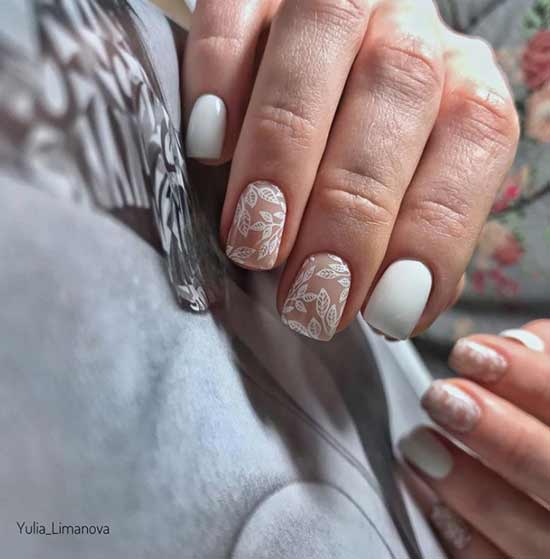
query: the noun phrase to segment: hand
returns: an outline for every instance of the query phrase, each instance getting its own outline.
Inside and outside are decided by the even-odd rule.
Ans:
[[[457,559],[497,559],[507,557],[521,559],[544,559],[549,556],[550,546],[550,320],[533,322],[516,331],[508,331],[505,335],[527,343],[529,347],[503,336],[477,335],[460,340],[452,351],[450,363],[456,371],[470,380],[435,381],[423,398],[423,405],[435,422],[461,444],[471,450],[469,454],[431,429],[417,430],[400,444],[406,459],[437,495],[441,503],[428,505],[429,499],[421,499],[435,526],[439,530],[453,557]]]
[[[315,339],[328,340],[350,322],[362,308],[372,327],[391,338],[404,339],[425,329],[453,302],[498,188],[513,161],[519,133],[517,116],[506,82],[496,64],[490,47],[482,41],[456,34],[444,25],[430,0],[199,0],[193,19],[184,65],[188,155],[215,164],[233,159],[219,232],[229,258],[246,269],[267,270],[287,262],[279,285],[278,304],[284,322],[294,330]]]

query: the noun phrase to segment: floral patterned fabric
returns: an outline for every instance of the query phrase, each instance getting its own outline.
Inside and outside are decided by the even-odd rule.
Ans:
[[[492,43],[501,66],[507,75],[514,94],[522,128],[521,139],[515,163],[499,192],[490,217],[482,233],[479,245],[467,273],[468,286],[459,304],[436,322],[430,331],[417,343],[436,375],[443,367],[443,361],[453,342],[460,337],[476,331],[497,332],[539,317],[550,317],[550,0],[514,0],[498,2],[441,1],[443,15],[456,17],[453,22],[460,31],[480,36]]]

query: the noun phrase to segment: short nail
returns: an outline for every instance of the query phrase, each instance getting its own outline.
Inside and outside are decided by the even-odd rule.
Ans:
[[[464,433],[471,431],[475,426],[481,416],[481,411],[479,407],[472,397],[455,385],[447,382],[438,380],[433,382],[431,386],[422,398],[422,405],[429,414],[432,419],[441,426],[457,432]]]
[[[457,341],[451,352],[449,359],[449,364],[451,368],[463,376],[469,377],[482,382],[495,382],[501,378],[507,370],[508,364],[504,356],[493,349],[477,342],[465,338]]]
[[[241,195],[236,209],[232,225],[227,239],[226,254],[234,262],[244,267],[255,270],[269,270],[274,266],[278,256],[286,217],[286,205],[285,198],[281,190],[275,185],[265,181],[258,181],[248,185]]]
[[[526,330],[520,329],[510,329],[504,331],[499,334],[499,336],[514,340],[519,342],[529,349],[539,352],[545,352],[545,344],[543,340],[534,334]]]
[[[400,260],[390,265],[381,278],[375,288],[367,305],[364,315],[365,319],[373,328],[389,337],[401,340],[410,337],[424,310],[430,294],[432,285],[432,276],[430,271],[422,262],[411,260]]]
[[[184,0],[190,12],[193,13],[196,7],[196,0]]]
[[[464,520],[459,517],[456,513],[443,504],[439,503],[433,506],[430,516],[431,522],[437,532],[444,542],[452,549],[456,551],[461,551],[465,549],[471,541],[472,537],[471,529]]]
[[[435,436],[425,429],[417,429],[400,441],[399,447],[405,459],[423,473],[429,477],[435,479],[443,479],[449,475],[453,467],[453,460],[451,454]]]
[[[187,130],[186,143],[186,150],[187,156],[192,158],[209,160],[218,159],[221,155],[225,136],[226,124],[226,108],[224,102],[217,96],[210,94],[206,94],[201,96],[196,100],[191,113]]]
[[[340,257],[325,253],[319,253],[306,259],[289,292],[283,307],[282,316],[283,323],[296,332],[316,340],[329,341],[334,336],[345,307],[351,284],[351,274],[348,266]]]

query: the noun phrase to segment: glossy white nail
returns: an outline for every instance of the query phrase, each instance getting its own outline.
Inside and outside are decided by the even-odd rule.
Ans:
[[[499,334],[499,336],[507,338],[512,339],[519,342],[529,349],[539,352],[545,352],[545,344],[543,340],[534,334],[526,330],[518,329],[510,329],[504,331]]]
[[[191,13],[192,13],[195,11],[196,5],[196,0],[184,0],[184,1],[188,8]]]
[[[452,457],[448,450],[439,442],[435,436],[425,429],[417,429],[400,441],[399,448],[405,459],[421,471],[421,472],[434,479],[443,479],[450,473],[453,467],[453,462]]]
[[[196,101],[191,113],[187,130],[186,143],[186,152],[188,157],[199,159],[206,159],[210,160],[217,159],[221,156],[225,137],[227,114],[226,108],[224,102],[217,96],[210,94],[206,94],[199,97]]]
[[[400,260],[389,266],[379,281],[372,294],[365,310],[364,317],[370,326],[389,337],[402,340],[408,338],[412,333],[424,310],[432,288],[432,276],[430,271],[423,263],[413,260]]]

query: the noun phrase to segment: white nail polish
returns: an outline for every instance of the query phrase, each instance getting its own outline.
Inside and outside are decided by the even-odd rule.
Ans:
[[[186,143],[186,152],[188,157],[199,159],[218,159],[222,152],[226,128],[226,108],[224,102],[217,96],[211,94],[207,94],[199,97],[196,101],[191,113],[187,130]]]
[[[529,349],[539,352],[545,352],[545,344],[543,340],[534,334],[528,331],[520,329],[510,329],[504,331],[499,334],[499,336],[515,340],[519,342]]]
[[[196,0],[184,0],[184,1],[188,8],[191,13],[192,13],[195,11],[196,5]]]
[[[435,436],[425,429],[417,429],[399,442],[399,448],[404,457],[426,475],[434,479],[443,479],[450,473],[453,467],[453,463],[452,456],[444,446],[439,442]]]
[[[432,288],[432,276],[430,271],[422,262],[411,260],[400,260],[389,266],[379,281],[371,296],[363,316],[370,326],[389,337],[402,340],[408,338],[412,333],[424,310]]]

